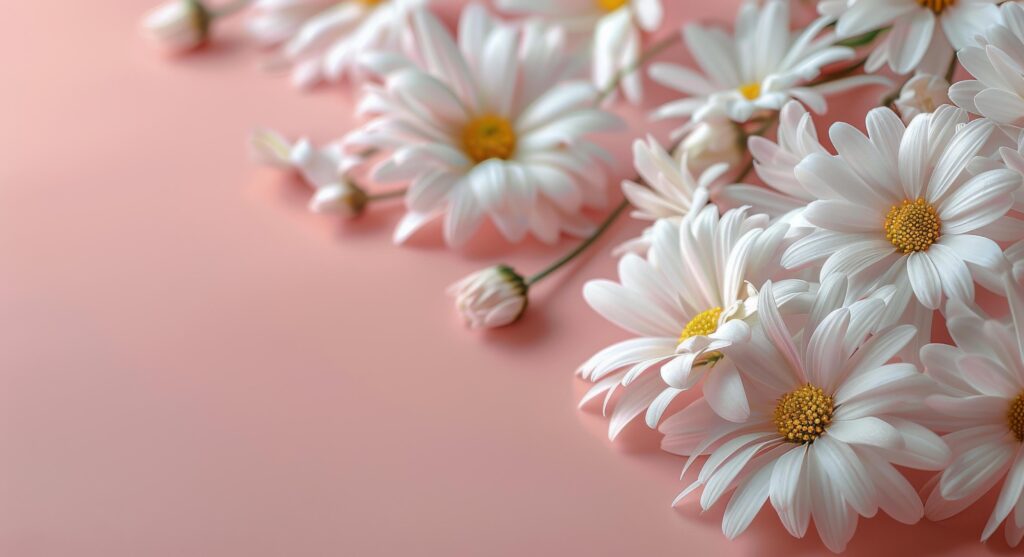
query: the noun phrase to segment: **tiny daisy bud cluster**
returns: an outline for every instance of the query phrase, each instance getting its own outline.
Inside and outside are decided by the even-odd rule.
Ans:
[[[812,443],[823,434],[831,421],[834,409],[833,398],[826,395],[821,388],[808,384],[788,393],[780,399],[774,411],[773,420],[780,435],[788,441],[799,444]]]

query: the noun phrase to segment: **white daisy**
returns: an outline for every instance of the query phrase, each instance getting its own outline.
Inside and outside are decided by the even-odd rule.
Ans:
[[[688,118],[698,121],[717,115],[724,115],[738,122],[744,122],[761,113],[780,110],[789,99],[797,98],[819,113],[827,110],[825,95],[849,89],[863,84],[884,82],[873,76],[856,76],[818,84],[813,83],[824,66],[855,57],[854,49],[833,45],[834,34],[824,31],[832,19],[822,17],[798,33],[791,33],[788,0],[768,0],[762,8],[756,1],[746,1],[741,8],[736,23],[735,38],[718,28],[689,23],[682,32],[686,43],[705,76],[679,65],[664,63],[653,64],[649,73],[655,81],[691,96],[665,105],[654,112],[657,118]]]
[[[913,70],[938,75],[945,74],[956,49],[963,48],[972,42],[974,34],[997,19],[996,0],[850,0],[845,3],[829,2],[824,9],[831,13],[840,12],[836,30],[841,38],[850,38],[881,29],[887,29],[873,49],[866,63],[866,71],[873,72],[887,64],[896,73],[905,74]]]
[[[971,112],[988,118],[1008,128],[1013,137],[1017,136],[1024,125],[1024,6],[1014,2],[1006,2],[1000,9],[1004,23],[990,26],[985,33],[977,35],[977,44],[965,45],[957,54],[964,68],[976,79],[960,81],[951,87],[950,96],[957,105]],[[994,23],[994,18],[985,23]]]
[[[597,159],[608,155],[587,139],[590,133],[615,129],[622,124],[617,117],[594,106],[596,92],[590,83],[564,80],[563,34],[529,25],[521,31],[495,22],[481,6],[471,5],[462,11],[458,45],[441,23],[426,10],[415,10],[412,19],[418,64],[391,54],[367,57],[367,65],[384,76],[384,86],[368,85],[360,111],[374,115],[371,121],[347,137],[346,143],[381,149],[386,156],[373,172],[377,182],[411,182],[406,201],[409,211],[394,235],[400,244],[429,222],[444,214],[444,236],[449,245],[459,246],[469,240],[487,215],[507,239],[518,242],[529,232],[546,243],[556,242],[561,232],[583,236],[594,228],[579,212],[586,207],[600,208],[606,201],[606,176]]]
[[[369,51],[401,51],[406,34],[408,13],[415,8],[426,5],[428,0],[254,0],[248,26],[249,34],[267,46],[281,46],[270,66],[283,66],[292,68],[292,80],[297,87],[308,87],[323,82],[336,82],[347,76],[358,76],[358,56]]]
[[[926,402],[948,422],[946,441],[953,451],[953,461],[942,474],[926,502],[926,516],[932,520],[941,520],[957,514],[974,503],[1003,480],[995,507],[982,533],[981,540],[986,541],[1004,520],[1006,542],[1016,547],[1024,536],[1024,362],[1022,358],[1022,334],[1014,325],[983,317],[963,307],[950,309],[949,330],[957,346],[930,344],[921,350],[928,374],[941,384],[946,394],[929,396]],[[1009,296],[1018,316],[1024,316],[1018,296]]]
[[[830,137],[839,155],[811,154],[796,167],[795,175],[805,189],[818,197],[803,211],[803,218],[818,229],[795,243],[782,258],[789,269],[822,262],[821,276],[849,275],[856,291],[865,292],[881,284],[893,284],[907,297],[911,290],[924,309],[938,309],[944,297],[972,301],[975,287],[968,264],[994,269],[1003,264],[1002,250],[992,239],[976,234],[982,228],[1002,220],[1011,207],[1014,193],[1020,186],[1021,176],[1007,169],[997,168],[972,175],[965,170],[991,135],[995,127],[985,119],[968,123],[966,111],[945,105],[934,113],[918,115],[907,128],[891,109],[878,108],[867,114],[868,137],[849,124],[837,123],[830,128]],[[930,311],[919,314],[930,318]]]
[[[583,294],[589,305],[606,319],[638,336],[601,350],[578,369],[583,378],[599,383],[585,397],[583,403],[605,392],[609,398],[619,383],[627,387],[611,418],[610,434],[612,438],[634,418],[651,406],[647,418],[652,427],[675,396],[706,378],[703,390],[712,407],[730,420],[744,420],[747,411],[742,383],[728,359],[722,359],[716,351],[747,339],[750,328],[744,320],[755,310],[750,299],[755,292],[752,285],[780,276],[779,255],[785,248],[788,226],[781,223],[769,226],[766,215],[750,216],[746,210],[732,210],[719,217],[718,208],[710,204],[691,218],[678,223],[660,219],[654,226],[652,245],[645,258],[629,252],[619,263],[619,283],[601,279],[587,283]],[[808,287],[803,281],[783,281],[776,286],[778,297],[788,301]],[[658,366],[662,369],[660,374],[647,371]]]
[[[912,325],[890,327],[869,335],[884,304],[874,299],[874,308],[832,308],[844,295],[843,281],[834,281],[823,287],[808,314],[804,330],[794,333],[783,321],[771,288],[766,286],[758,297],[758,315],[748,342],[723,349],[726,358],[733,358],[748,392],[749,416],[740,422],[727,422],[712,412],[706,396],[666,420],[659,429],[666,434],[662,447],[671,452],[690,456],[687,467],[701,454],[709,454],[695,481],[676,498],[676,504],[701,487],[700,505],[705,511],[732,490],[723,520],[723,532],[731,539],[742,533],[769,500],[787,530],[795,537],[804,537],[811,517],[824,544],[834,552],[842,552],[855,532],[859,516],[873,517],[880,509],[902,523],[913,524],[921,518],[924,509],[914,488],[893,465],[938,471],[949,461],[949,450],[938,436],[916,423],[893,415],[908,403],[923,399],[930,390],[930,380],[909,363],[890,363],[898,351],[915,335]]]
[[[802,208],[816,199],[813,193],[807,190],[795,176],[794,169],[806,157],[813,154],[828,155],[827,150],[820,144],[813,120],[803,105],[796,101],[790,101],[781,110],[776,142],[761,136],[751,136],[748,140],[748,147],[753,158],[757,174],[768,187],[741,184],[729,185],[712,191],[715,202],[731,207],[749,205],[774,217],[780,217]]]
[[[901,90],[899,97],[893,102],[904,122],[908,124],[919,114],[933,112],[940,106],[951,103],[948,94],[950,86],[949,82],[942,77],[929,74],[918,74],[905,83]]]
[[[630,216],[639,220],[656,221],[660,219],[668,219],[677,223],[688,215],[703,208],[708,203],[708,188],[729,169],[725,164],[711,166],[696,179],[690,171],[686,160],[678,161],[668,154],[653,137],[648,137],[647,141],[637,140],[633,147],[635,167],[642,182],[625,181],[622,186],[623,193],[634,209]],[[641,237],[629,241],[616,249],[617,254],[629,251],[645,253],[650,244],[653,234],[653,228],[647,228]]]
[[[602,91],[609,87],[621,76],[621,88],[627,99],[634,104],[641,102],[643,94],[643,83],[641,74],[634,69],[643,54],[643,32],[652,33],[660,28],[664,15],[661,0],[497,0],[499,8],[515,13],[536,15],[593,38],[590,46],[593,84]]]

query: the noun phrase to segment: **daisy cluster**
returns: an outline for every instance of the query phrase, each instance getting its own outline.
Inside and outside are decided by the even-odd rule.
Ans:
[[[768,503],[790,535],[804,537],[812,524],[827,549],[841,553],[853,537],[859,519],[884,512],[902,523],[948,519],[997,489],[999,498],[981,537],[986,541],[1001,525],[1010,546],[1024,536],[1024,3],[989,0],[819,0],[815,8],[787,0],[743,0],[732,27],[688,21],[679,33],[663,29],[671,4],[660,0],[505,0],[461,6],[454,31],[434,12],[438,0],[243,0],[213,9],[199,0],[176,0],[158,9],[144,22],[148,34],[177,51],[208,41],[215,22],[235,12],[248,13],[248,32],[271,50],[269,66],[289,69],[298,86],[340,82],[359,88],[361,125],[321,147],[264,129],[250,140],[260,162],[298,173],[314,191],[311,210],[352,218],[378,203],[402,199],[405,207],[393,233],[396,244],[434,229],[452,249],[466,245],[487,225],[513,244],[531,238],[552,246],[567,236],[581,239],[578,247],[531,276],[503,264],[473,274],[451,287],[458,311],[472,329],[510,326],[526,312],[531,288],[596,244],[622,214],[648,223],[640,236],[618,244],[618,280],[591,280],[582,293],[592,309],[630,336],[596,353],[577,370],[591,386],[581,404],[603,397],[611,439],[636,420],[663,433],[662,449],[687,458],[683,473],[690,481],[674,502],[697,498],[702,509],[724,504],[723,533],[738,537]],[[616,159],[600,145],[600,134],[625,133],[616,100],[643,106],[646,79],[678,94],[649,115],[676,124],[669,141],[636,137],[632,154],[637,177],[622,183],[622,202],[609,212],[609,168]],[[881,98],[877,106],[851,123],[827,119],[830,96],[854,90]],[[923,488],[906,479],[907,469],[929,471],[935,479]],[[685,46],[692,63],[666,56],[676,44]]]

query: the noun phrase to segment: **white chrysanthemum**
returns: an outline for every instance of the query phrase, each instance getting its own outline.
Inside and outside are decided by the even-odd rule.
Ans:
[[[926,516],[933,520],[941,520],[957,514],[974,503],[1004,479],[995,508],[982,532],[982,541],[987,540],[1004,520],[1006,542],[1016,547],[1024,536],[1024,370],[1022,334],[1013,324],[983,317],[962,306],[950,309],[949,330],[957,346],[934,344],[923,347],[921,356],[927,371],[943,388],[946,394],[929,396],[926,403],[948,423],[943,429],[951,433],[943,437],[953,451],[953,461],[941,476],[926,502]],[[1010,295],[1011,303],[1019,316],[1024,316],[1019,297]]]
[[[762,8],[757,2],[746,1],[741,8],[736,22],[735,37],[730,37],[722,29],[689,24],[683,30],[685,42],[705,75],[675,64],[660,63],[652,65],[650,72],[653,80],[691,97],[665,104],[654,113],[657,118],[688,118],[697,121],[716,115],[724,115],[738,122],[745,122],[763,111],[779,111],[787,101],[795,97],[819,113],[827,109],[825,95],[849,89],[863,84],[887,82],[873,76],[855,76],[820,84],[812,83],[821,73],[821,68],[832,63],[853,58],[856,52],[850,48],[833,46],[833,33],[824,31],[831,21],[828,17],[818,19],[800,33],[791,33],[788,0],[768,0]]]
[[[656,425],[662,412],[682,390],[691,388],[705,376],[703,391],[713,408],[729,419],[744,420],[747,410],[742,384],[728,359],[722,359],[716,351],[747,339],[750,330],[745,320],[755,311],[750,297],[756,293],[752,285],[780,276],[779,255],[785,248],[788,226],[780,222],[769,227],[766,215],[749,216],[746,210],[732,210],[719,217],[718,208],[710,204],[691,218],[678,223],[662,219],[655,224],[652,245],[645,258],[632,253],[624,255],[619,264],[619,283],[602,279],[586,283],[583,293],[589,305],[606,319],[638,336],[601,350],[578,369],[583,378],[599,383],[584,397],[584,402],[603,393],[611,394],[619,384],[627,387],[611,418],[610,434],[613,439],[622,428],[649,407],[648,424]],[[777,296],[787,301],[808,288],[804,281],[783,281],[776,286]],[[661,373],[647,371],[660,365]]]
[[[675,159],[651,136],[646,141],[638,140],[633,145],[634,165],[643,183],[625,181],[622,186],[624,195],[634,208],[631,217],[641,220],[654,221],[665,218],[677,223],[688,215],[703,208],[708,203],[708,188],[729,169],[725,164],[711,166],[696,179],[690,171],[686,159],[679,161]],[[641,237],[628,241],[616,249],[616,254],[631,251],[643,254],[650,245],[654,229],[648,227]]]
[[[841,552],[854,534],[859,516],[872,517],[880,509],[902,523],[917,523],[924,511],[915,489],[893,465],[938,471],[949,461],[949,450],[939,437],[919,424],[894,416],[909,403],[922,400],[931,392],[931,382],[910,363],[890,363],[898,351],[914,336],[914,327],[906,325],[883,329],[870,336],[884,304],[877,300],[859,311],[847,307],[831,310],[845,294],[840,280],[819,291],[802,332],[791,332],[780,315],[771,287],[764,287],[758,298],[758,317],[748,342],[723,349],[725,358],[732,358],[747,389],[749,416],[740,422],[726,422],[713,412],[705,396],[666,420],[659,429],[666,434],[662,444],[667,451],[690,456],[687,467],[701,454],[709,454],[696,480],[677,497],[676,503],[701,487],[700,507],[707,509],[733,490],[721,525],[726,536],[733,539],[744,531],[768,500],[786,528],[794,537],[804,537],[812,515],[819,535],[830,551]]]
[[[957,54],[964,68],[976,79],[955,83],[950,90],[950,96],[957,105],[973,113],[981,115],[1012,129],[1015,136],[1024,125],[1024,43],[1024,6],[1014,2],[1006,2],[1000,11],[1004,20],[1002,24],[991,25],[984,34],[977,35],[978,43],[966,45]],[[995,23],[994,18],[985,23]]]
[[[359,158],[344,154],[342,147],[336,143],[317,148],[307,139],[303,138],[293,144],[279,134],[269,130],[259,130],[251,136],[252,155],[263,164],[297,172],[307,184],[316,191],[309,204],[310,210],[317,213],[329,213],[351,218],[361,214],[369,201],[367,194],[347,177],[347,172],[361,162]]]
[[[715,202],[734,207],[749,205],[774,217],[780,217],[802,208],[816,199],[813,193],[807,190],[794,175],[794,169],[803,159],[812,154],[829,154],[820,144],[813,120],[803,105],[796,101],[790,101],[782,108],[776,142],[761,136],[753,136],[748,139],[748,146],[754,161],[756,172],[768,187],[740,184],[729,185],[712,191]]]
[[[901,90],[899,97],[893,102],[905,123],[909,124],[918,114],[934,112],[940,106],[951,103],[948,95],[950,84],[942,77],[929,74],[918,74],[905,83]]]
[[[822,2],[820,9],[824,12],[838,15],[837,32],[841,38],[851,38],[880,29],[888,28],[874,47],[866,63],[866,71],[873,72],[888,64],[896,73],[905,74],[913,70],[938,75],[944,75],[956,49],[962,48],[973,42],[973,36],[998,18],[995,0],[849,0],[845,2]]]
[[[268,46],[281,46],[272,65],[291,67],[293,83],[300,87],[308,87],[324,81],[334,82],[355,74],[359,68],[357,58],[367,51],[398,51],[402,49],[408,14],[412,9],[426,5],[428,0],[255,0],[252,7],[253,13],[248,23],[249,34]]]
[[[602,90],[611,86],[621,75],[621,88],[627,99],[634,104],[641,102],[643,94],[642,77],[635,67],[643,53],[643,32],[654,32],[662,25],[664,15],[661,0],[498,0],[497,4],[500,8],[511,12],[535,15],[591,37],[592,82]]]
[[[907,128],[891,109],[877,108],[867,115],[868,138],[850,124],[836,123],[829,132],[839,156],[811,155],[796,167],[796,178],[818,198],[804,209],[803,218],[819,230],[796,242],[782,258],[788,268],[823,262],[821,276],[848,275],[858,291],[866,291],[881,284],[894,284],[900,292],[912,291],[923,308],[938,309],[944,297],[973,301],[974,283],[968,264],[995,269],[1004,264],[1001,249],[982,229],[1005,218],[1022,179],[1017,173],[1001,167],[972,175],[965,169],[993,133],[993,123],[981,119],[968,123],[966,111],[945,105],[933,114],[921,114]]]
[[[413,35],[420,64],[390,54],[367,57],[367,64],[384,77],[384,86],[368,85],[360,111],[375,115],[371,121],[347,137],[347,144],[378,148],[387,154],[373,172],[377,182],[411,182],[406,201],[409,211],[394,235],[400,244],[427,223],[443,215],[445,240],[454,247],[466,243],[487,215],[507,239],[519,242],[528,232],[547,243],[556,242],[561,232],[586,236],[594,226],[580,214],[583,207],[602,207],[606,201],[606,178],[598,159],[606,154],[586,138],[592,133],[618,128],[621,120],[595,106],[596,91],[588,82],[563,81],[564,62],[562,34],[529,26],[522,30],[494,22],[482,7],[473,4],[463,10],[458,45],[439,21],[424,9],[413,13]]]

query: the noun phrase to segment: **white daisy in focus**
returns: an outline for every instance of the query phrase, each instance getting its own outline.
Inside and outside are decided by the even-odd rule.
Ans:
[[[621,89],[629,102],[636,104],[642,102],[643,92],[642,75],[635,69],[643,54],[643,33],[651,33],[658,30],[662,24],[664,16],[661,0],[499,0],[495,3],[501,9],[514,13],[535,15],[592,38],[591,51],[591,72],[594,85],[601,90],[609,88],[621,77]]]
[[[953,451],[952,463],[944,470],[926,502],[926,516],[932,520],[942,520],[957,514],[973,504],[1003,481],[995,507],[982,533],[981,540],[986,541],[1005,520],[1005,541],[1015,548],[1024,536],[1024,364],[1021,332],[1013,324],[987,318],[961,306],[950,311],[949,330],[957,346],[933,344],[924,347],[921,352],[927,373],[941,385],[946,394],[928,396],[927,404],[947,422],[945,440]],[[1024,315],[1019,296],[1010,295],[1010,301],[1018,315]]]
[[[642,183],[626,181],[622,184],[623,193],[634,209],[630,215],[636,219],[650,221],[665,219],[677,223],[690,214],[703,208],[708,203],[708,188],[723,176],[729,169],[725,164],[717,164],[704,171],[699,178],[695,178],[689,169],[686,159],[679,161],[669,155],[653,137],[648,137],[647,141],[637,140],[633,145],[634,164]],[[616,254],[631,251],[642,254],[649,248],[653,235],[653,228],[647,228],[641,237],[626,242],[614,250]]]
[[[705,396],[667,419],[659,429],[666,435],[661,446],[670,452],[690,456],[687,468],[702,454],[709,454],[695,481],[675,499],[676,504],[701,487],[700,507],[707,510],[732,490],[721,529],[732,540],[745,530],[766,502],[770,501],[785,528],[795,537],[804,537],[812,516],[820,538],[832,552],[842,552],[854,534],[859,516],[873,517],[880,509],[902,523],[913,524],[923,516],[922,503],[914,488],[893,465],[940,471],[949,460],[949,449],[938,436],[919,424],[893,415],[931,392],[931,381],[909,363],[889,363],[915,333],[912,326],[895,326],[870,335],[872,318],[884,304],[875,299],[875,310],[859,311],[844,307],[830,311],[845,289],[837,280],[818,294],[802,331],[793,332],[782,319],[772,289],[766,286],[757,298],[758,317],[748,342],[725,349],[726,358],[733,358],[748,392],[749,417],[739,422],[726,422],[712,411]]]
[[[805,189],[818,197],[803,211],[803,218],[818,230],[794,243],[781,260],[789,268],[822,264],[821,278],[842,274],[851,278],[853,289],[863,293],[883,284],[893,284],[898,288],[897,298],[908,298],[911,290],[924,310],[938,309],[944,298],[973,301],[974,283],[968,264],[998,270],[1005,262],[999,245],[983,234],[989,225],[998,226],[1013,204],[1013,195],[1021,185],[1021,175],[1001,167],[972,175],[965,170],[994,132],[993,123],[981,119],[968,123],[967,112],[945,105],[934,113],[918,115],[907,128],[891,109],[877,108],[867,115],[868,137],[849,124],[837,123],[830,128],[830,137],[839,155],[811,154],[796,167],[795,175]],[[930,318],[931,311],[917,312],[919,329],[930,331],[920,319]]]
[[[886,64],[896,73],[904,74],[915,71],[937,75],[945,74],[955,51],[972,43],[974,35],[999,18],[995,0],[849,0],[847,3],[830,1],[818,9],[830,13],[839,12],[836,29],[841,39],[852,38],[880,29],[889,28],[873,47],[865,67],[868,72],[876,71]]]
[[[766,213],[773,217],[783,217],[794,213],[816,199],[815,195],[804,187],[794,174],[795,167],[806,157],[813,154],[828,155],[828,151],[820,144],[813,119],[799,101],[789,101],[781,110],[776,142],[761,136],[751,136],[748,140],[748,147],[754,160],[755,170],[767,187],[743,184],[729,185],[712,190],[714,201],[729,207],[753,206],[755,210]],[[798,223],[800,219],[790,219]]]
[[[1016,138],[1024,125],[1024,6],[1015,2],[1007,2],[1001,6],[1002,23],[989,26],[985,32],[977,35],[977,43],[966,45],[957,53],[963,67],[976,79],[961,81],[953,85],[948,93],[957,105],[971,112],[988,118],[1007,128],[1009,135]],[[995,17],[985,23],[995,23]]]
[[[305,137],[293,144],[276,132],[260,129],[252,135],[250,142],[253,155],[256,160],[266,165],[297,172],[315,192],[308,206],[312,212],[336,214],[349,218],[357,216],[363,212],[370,200],[367,194],[347,177],[347,172],[360,162],[360,158],[344,154],[341,145],[334,143],[318,149]]]
[[[950,84],[942,77],[929,74],[918,74],[905,83],[901,90],[899,97],[893,102],[904,122],[908,124],[919,114],[934,112],[940,106],[950,104],[950,100],[948,95]]]
[[[648,409],[647,421],[653,428],[676,395],[704,380],[703,391],[712,408],[730,420],[744,420],[747,412],[743,385],[728,358],[722,358],[718,350],[749,338],[749,325],[745,322],[755,310],[753,285],[784,275],[778,263],[780,253],[785,249],[788,226],[782,223],[769,226],[767,215],[749,215],[746,209],[729,211],[720,217],[717,207],[709,205],[691,218],[678,223],[660,219],[654,226],[652,244],[645,258],[630,252],[619,261],[619,283],[606,280],[589,281],[584,288],[584,296],[590,306],[607,320],[638,336],[603,349],[578,368],[582,378],[597,383],[584,398],[581,405],[604,393],[608,401],[619,385],[626,387],[609,421],[610,438],[614,438],[628,423]],[[776,284],[776,295],[786,302],[807,290],[807,282],[791,280]]]
[[[834,35],[826,30],[832,18],[820,18],[798,33],[791,33],[789,4],[788,0],[769,0],[762,6],[752,0],[744,3],[737,18],[734,38],[719,28],[689,23],[683,30],[684,40],[704,75],[679,65],[664,63],[652,64],[650,71],[653,80],[690,97],[665,104],[654,112],[656,118],[683,118],[699,121],[716,116],[726,116],[737,122],[746,122],[757,115],[780,110],[789,99],[798,99],[819,113],[827,111],[825,96],[867,84],[881,84],[889,81],[873,76],[855,76],[814,84],[825,66],[855,57],[854,49],[833,45]]]
[[[361,54],[371,51],[401,51],[407,30],[407,16],[412,9],[426,5],[428,0],[254,0],[248,26],[249,34],[267,46],[280,46],[276,56],[270,63],[270,67],[287,67],[292,69],[292,81],[296,86],[305,88],[324,82],[337,82],[347,76],[358,77],[359,67],[356,61]]]
[[[606,178],[598,159],[608,156],[587,138],[593,133],[617,129],[622,123],[617,117],[595,106],[596,93],[591,83],[564,80],[564,37],[558,31],[529,26],[521,30],[495,22],[482,7],[473,4],[462,11],[458,45],[441,23],[425,9],[413,13],[413,37],[420,64],[392,55],[367,56],[366,64],[383,77],[384,85],[367,85],[360,112],[372,114],[372,120],[345,138],[348,146],[377,148],[386,154],[372,176],[378,182],[411,182],[406,202],[409,211],[397,228],[394,240],[400,244],[429,222],[444,216],[444,237],[450,246],[463,246],[488,216],[508,241],[519,242],[529,233],[547,243],[554,243],[562,232],[584,237],[594,226],[580,213],[583,208],[601,208],[606,202]]]

